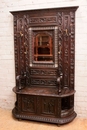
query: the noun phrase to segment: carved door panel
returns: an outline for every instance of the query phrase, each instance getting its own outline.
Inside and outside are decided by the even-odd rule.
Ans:
[[[41,115],[45,115],[46,116],[47,115],[55,117],[59,117],[60,115],[61,103],[59,102],[61,102],[58,98],[46,97],[42,97],[41,100]]]
[[[23,95],[22,98],[22,111],[25,112],[35,114],[36,112],[36,97],[34,96],[27,95]]]

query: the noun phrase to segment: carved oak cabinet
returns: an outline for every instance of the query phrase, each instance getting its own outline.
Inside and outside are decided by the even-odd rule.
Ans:
[[[74,72],[75,50],[75,12],[78,7],[67,7],[65,8],[60,8],[42,9],[36,10],[18,11],[10,12],[13,14],[14,20],[14,39],[15,59],[16,85],[13,89],[13,90],[16,94],[16,98],[15,107],[12,111],[14,117],[20,119],[25,119],[37,121],[47,122],[51,123],[62,124],[70,122],[76,117],[76,114],[74,110],[74,92],[75,94],[74,85]]]

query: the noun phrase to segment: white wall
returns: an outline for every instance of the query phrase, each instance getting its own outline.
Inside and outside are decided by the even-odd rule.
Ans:
[[[15,85],[15,81],[14,62],[14,51],[13,32],[13,16],[8,12],[11,11],[22,10],[35,9],[44,8],[72,6],[79,6],[78,10],[76,12],[76,34],[75,38],[76,42],[75,53],[76,51],[75,60],[75,87],[76,91],[75,98],[75,110],[77,113],[79,117],[86,117],[87,119],[87,0],[0,0],[0,107],[4,108],[11,109],[14,107],[15,98],[15,94],[12,91],[12,89]]]

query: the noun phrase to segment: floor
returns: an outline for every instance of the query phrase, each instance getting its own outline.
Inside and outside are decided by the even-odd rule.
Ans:
[[[3,109],[0,108],[0,130],[87,130],[87,119],[79,118],[75,118],[71,123],[64,125],[63,125],[59,127],[55,124],[42,123],[38,122],[30,121],[23,121],[25,120],[18,121],[18,120],[13,118],[12,115],[11,110],[7,110]]]

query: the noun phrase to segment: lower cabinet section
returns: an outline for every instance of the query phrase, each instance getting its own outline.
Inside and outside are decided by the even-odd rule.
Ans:
[[[18,118],[19,119],[25,119],[39,121],[48,122],[53,123],[62,124],[70,122],[76,117],[76,113],[75,113],[73,108],[74,104],[72,101],[74,97],[74,95],[73,95],[66,97],[54,97],[48,96],[32,95],[22,94],[18,94],[17,97],[17,102],[15,104],[15,108],[13,109],[13,113],[14,117]]]

